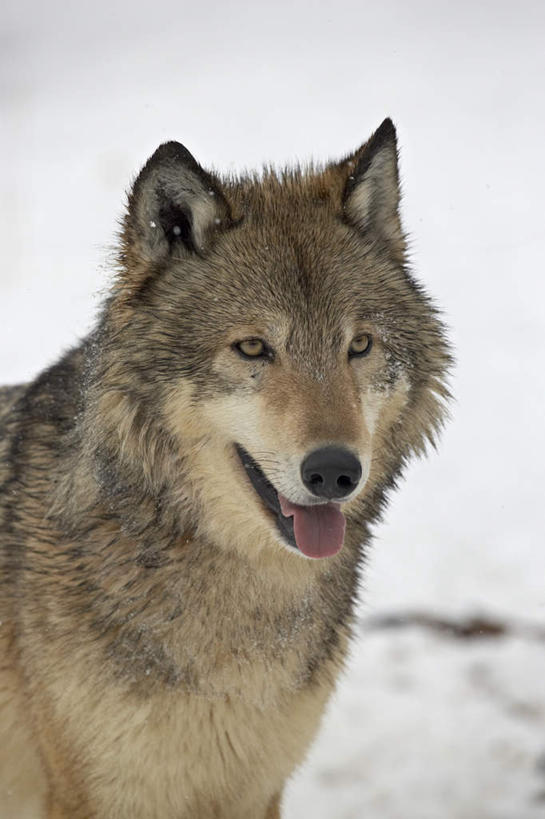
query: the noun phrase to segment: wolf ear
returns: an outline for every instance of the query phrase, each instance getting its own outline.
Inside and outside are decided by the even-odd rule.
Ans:
[[[368,141],[357,152],[342,163],[341,167],[350,171],[344,190],[343,203],[345,217],[354,227],[363,232],[371,231],[389,242],[402,251],[405,244],[399,216],[400,188],[399,181],[396,131],[391,119],[385,119]]]
[[[161,145],[147,162],[137,178],[129,197],[127,218],[125,224],[125,245],[127,253],[136,253],[141,262],[160,262],[170,254],[203,253],[212,240],[213,233],[229,227],[232,221],[229,206],[215,179],[201,167],[187,149],[179,143],[173,141]]]

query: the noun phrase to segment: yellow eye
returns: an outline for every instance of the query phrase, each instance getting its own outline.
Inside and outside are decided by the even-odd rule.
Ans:
[[[261,339],[251,338],[239,342],[234,345],[235,349],[245,358],[255,358],[267,356],[269,354],[268,349],[265,344]]]
[[[349,357],[364,356],[370,352],[372,345],[372,337],[368,334],[361,334],[353,339],[349,348]]]

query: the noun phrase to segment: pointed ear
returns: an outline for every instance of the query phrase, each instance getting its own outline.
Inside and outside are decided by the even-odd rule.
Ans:
[[[344,211],[347,221],[362,232],[372,232],[393,245],[393,249],[402,253],[405,243],[399,216],[400,193],[396,131],[391,119],[385,119],[368,141],[352,156],[341,164],[350,171],[345,187],[343,201]]]
[[[160,146],[142,169],[129,195],[128,212],[125,223],[125,246],[130,256],[136,255],[141,262],[161,262],[171,255],[179,256],[184,254],[204,252],[211,242],[214,233],[230,226],[232,222],[229,206],[215,179],[200,166],[186,148],[177,142],[169,142]]]

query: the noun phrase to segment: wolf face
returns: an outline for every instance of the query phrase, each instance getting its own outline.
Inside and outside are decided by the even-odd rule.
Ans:
[[[441,424],[447,392],[444,380],[450,357],[436,310],[405,268],[405,241],[400,222],[396,134],[390,119],[385,121],[366,144],[352,155],[327,167],[265,172],[262,176],[222,180],[204,170],[178,142],[162,145],[143,168],[131,192],[122,237],[121,268],[103,327],[101,365],[96,368],[97,407],[111,418],[111,434],[121,436],[121,450],[145,460],[150,484],[178,483],[179,495],[199,504],[202,533],[248,553],[280,548],[311,558],[331,557],[342,549],[346,528],[377,517],[386,491],[411,453],[420,453]],[[144,427],[162,442],[160,457],[138,447]],[[115,361],[108,358],[108,346],[115,348]],[[111,384],[101,394],[99,384]]]

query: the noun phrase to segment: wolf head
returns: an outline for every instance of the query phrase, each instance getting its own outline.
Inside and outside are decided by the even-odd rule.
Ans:
[[[184,147],[174,141],[161,146],[143,168],[131,191],[122,236],[121,267],[105,316],[97,378],[98,408],[110,429],[109,452],[144,473],[151,492],[170,487],[170,497],[180,497],[202,536],[251,555],[265,549],[310,557],[330,557],[342,549],[347,524],[355,540],[362,539],[366,525],[379,513],[386,492],[411,454],[422,452],[443,422],[449,352],[434,306],[406,269],[405,242],[399,215],[400,192],[395,128],[388,119],[357,152],[326,167],[265,172],[261,175],[226,180],[204,170]]]

